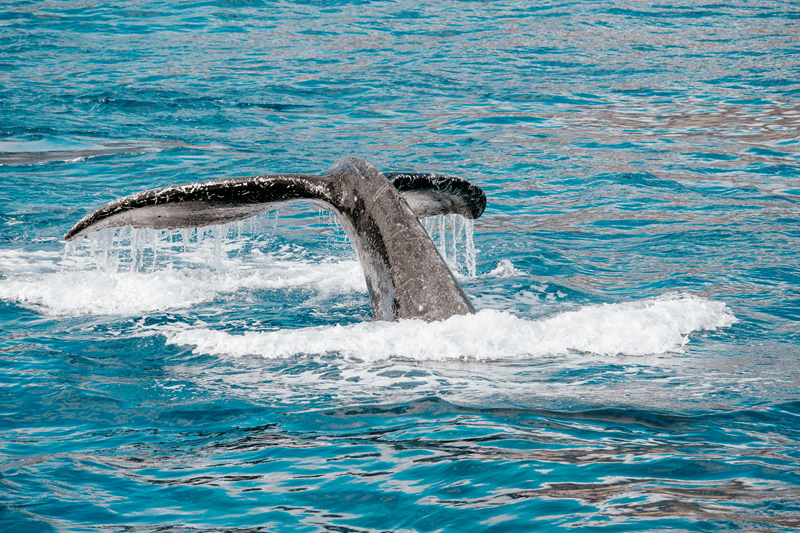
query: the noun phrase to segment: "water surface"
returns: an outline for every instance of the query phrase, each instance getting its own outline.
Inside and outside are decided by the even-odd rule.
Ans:
[[[424,6],[408,2],[130,2],[115,4],[88,2],[6,2],[0,15],[0,335],[0,525],[7,531],[541,531],[580,527],[605,531],[791,531],[800,526],[800,349],[800,222],[800,82],[797,2],[670,3],[612,2],[447,2]],[[304,203],[231,226],[179,232],[108,230],[67,247],[62,237],[81,217],[110,200],[149,188],[182,182],[284,172],[320,172],[350,153],[384,170],[436,171],[465,177],[484,188],[490,204],[474,226],[454,217],[425,223],[479,313],[442,322],[373,323],[361,269],[343,233],[329,216]]]

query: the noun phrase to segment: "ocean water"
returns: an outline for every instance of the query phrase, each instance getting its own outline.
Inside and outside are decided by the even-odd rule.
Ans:
[[[800,525],[800,57],[799,2],[375,2],[143,1],[9,1],[0,7],[0,530],[11,532],[366,532],[557,531],[795,531]],[[106,230],[67,246],[62,235],[84,215],[116,197],[181,182],[284,172],[322,172],[343,155],[360,155],[380,169],[456,174],[482,186],[489,200],[485,214],[472,223],[453,216],[423,221],[478,312],[442,322],[373,323],[361,268],[343,232],[329,214],[302,203],[236,224],[190,231]]]

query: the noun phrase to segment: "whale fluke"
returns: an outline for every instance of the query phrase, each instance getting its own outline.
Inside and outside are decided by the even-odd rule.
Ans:
[[[471,219],[480,217],[486,205],[485,195],[479,187],[463,179],[436,174],[391,172],[383,174],[361,158],[346,157],[338,160],[324,175],[285,174],[205,181],[164,187],[138,193],[110,202],[84,217],[64,235],[67,241],[106,228],[130,225],[137,228],[169,229],[188,228],[233,222],[276,209],[283,204],[297,200],[310,201],[334,213],[358,254],[367,283],[374,320],[396,320],[402,318],[420,318],[426,320],[442,320],[454,315],[474,313],[474,309],[417,218],[443,214],[456,213]]]
[[[486,205],[486,198],[484,192],[478,187],[466,180],[452,176],[430,173],[414,173],[386,172],[384,174],[397,190],[418,218],[424,218],[432,216],[448,214],[458,214],[469,219],[475,219],[481,217]]]

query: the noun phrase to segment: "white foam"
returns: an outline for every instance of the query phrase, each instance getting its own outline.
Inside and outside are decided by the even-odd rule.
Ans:
[[[28,251],[17,249],[5,249],[0,251],[0,272],[7,276],[33,272],[39,272],[43,270],[52,270],[55,265],[62,255],[57,252],[51,251]]]
[[[259,355],[268,358],[281,358],[304,354],[333,354],[369,361],[400,357],[417,360],[451,360],[519,359],[577,352],[608,356],[623,355],[638,356],[681,352],[692,332],[730,326],[738,320],[724,303],[682,294],[673,294],[642,301],[586,307],[539,320],[526,320],[501,311],[483,310],[475,315],[454,317],[446,321],[430,323],[416,320],[407,320],[394,323],[376,322],[237,334],[202,327],[166,326],[158,328],[170,344],[195,346],[195,352],[231,356]]]
[[[71,256],[61,262],[59,254],[45,252],[21,253],[14,251],[0,251],[0,268],[6,277],[0,283],[0,299],[13,301],[47,315],[62,316],[109,314],[134,315],[186,308],[240,291],[306,289],[316,296],[355,292],[366,293],[366,287],[359,263],[354,260],[331,259],[314,261],[298,258],[279,250],[273,254],[253,253],[246,258],[227,258],[225,269],[160,267],[149,271],[149,264],[139,265],[139,270],[123,270],[116,268],[96,268],[93,257]]]
[[[134,315],[187,308],[239,291],[305,289],[314,297],[355,292],[366,294],[367,290],[361,267],[352,253],[332,259],[311,258],[308,250],[293,244],[276,247],[270,243],[269,226],[276,224],[277,213],[251,218],[244,222],[194,229],[167,231],[123,227],[103,230],[67,244],[63,253],[14,250],[0,250],[0,273],[4,278],[0,286],[0,299],[13,301],[48,315],[64,316],[104,314]],[[428,225],[449,236],[445,230],[453,230],[449,240],[442,238],[438,242],[442,250],[449,246],[451,268],[474,276],[475,261],[471,222],[454,215],[436,218]],[[333,227],[333,248],[351,251],[349,242],[336,232],[338,224],[333,216],[322,216],[320,222]],[[258,246],[265,246],[269,251],[263,252]]]
[[[511,261],[506,259],[502,259],[497,265],[497,266],[486,274],[489,277],[503,278],[523,275],[524,273],[515,267]]]
[[[137,315],[191,307],[242,291],[303,289],[310,299],[354,292],[366,294],[366,287],[360,265],[355,259],[309,257],[308,251],[296,245],[273,246],[266,252],[253,246],[253,238],[239,238],[247,228],[233,226],[195,232],[117,232],[102,234],[62,253],[40,251],[0,250],[0,298],[27,306],[47,315],[68,316],[102,314]],[[522,290],[510,301],[489,310],[493,295],[476,295],[475,302],[485,308],[476,315],[454,317],[446,321],[431,323],[409,320],[392,323],[378,322],[270,331],[253,331],[235,335],[199,326],[174,325],[155,329],[174,344],[195,346],[198,352],[231,356],[258,355],[268,358],[282,358],[305,354],[331,354],[368,361],[399,357],[415,360],[460,360],[515,359],[579,352],[605,356],[626,355],[639,356],[681,352],[692,332],[727,327],[737,320],[724,303],[683,294],[672,294],[635,302],[584,307],[537,320],[527,320],[506,312],[516,305],[542,307],[537,295]],[[504,277],[521,274],[509,260],[503,260],[486,277]]]
[[[0,286],[0,298],[14,301],[48,315],[119,314],[131,315],[190,306],[213,298],[216,293],[223,291],[218,288],[213,290],[209,284],[193,278],[186,272],[146,274],[138,272],[110,273],[102,271],[84,272],[59,272],[8,280]]]

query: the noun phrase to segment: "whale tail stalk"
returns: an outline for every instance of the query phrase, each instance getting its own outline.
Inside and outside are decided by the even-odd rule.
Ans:
[[[417,218],[455,213],[471,219],[480,217],[486,205],[485,195],[479,187],[463,179],[435,174],[415,173],[382,173],[361,158],[344,156],[322,175],[287,174],[216,180],[169,186],[137,193],[108,203],[81,219],[65,236],[66,241],[106,228],[130,225],[139,228],[166,229],[192,228],[237,221],[279,208],[283,204],[298,200],[310,201],[335,214],[357,252],[367,283],[374,320],[396,320],[402,318],[442,320],[454,315],[474,313],[474,309]]]

